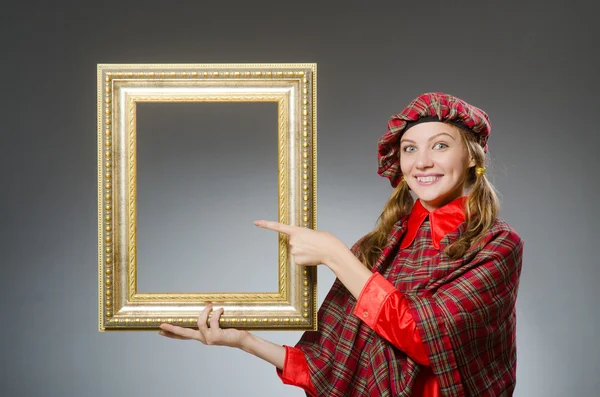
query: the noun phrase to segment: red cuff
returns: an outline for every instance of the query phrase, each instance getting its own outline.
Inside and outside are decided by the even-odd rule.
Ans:
[[[358,316],[360,319],[372,328],[375,329],[380,312],[384,305],[389,295],[396,291],[395,287],[389,282],[379,273],[375,272],[367,281],[362,290],[358,298],[356,306],[354,310],[354,315]]]
[[[380,273],[374,273],[369,279],[363,288],[358,298],[354,313],[358,317],[376,332],[417,362],[423,365],[429,365],[429,361],[425,347],[421,340],[413,318],[403,295],[387,280]]]
[[[310,373],[305,354],[300,349],[284,345],[286,353],[283,370],[276,368],[277,374],[284,384],[300,387],[312,396],[316,396],[316,391],[310,377]]]

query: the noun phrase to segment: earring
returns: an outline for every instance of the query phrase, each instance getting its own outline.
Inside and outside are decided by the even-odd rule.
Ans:
[[[486,172],[486,167],[477,167],[475,171],[476,173],[476,175],[480,176],[485,174]]]

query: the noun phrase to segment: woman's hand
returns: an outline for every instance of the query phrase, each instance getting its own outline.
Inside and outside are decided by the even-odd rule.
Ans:
[[[320,264],[324,264],[330,267],[330,263],[336,258],[342,255],[349,250],[346,245],[330,233],[318,231],[303,227],[282,224],[274,221],[258,220],[253,223],[259,227],[283,233],[289,236],[289,243],[295,263],[302,266],[315,266]]]
[[[169,338],[185,340],[196,340],[206,345],[213,345],[234,347],[241,348],[244,340],[250,335],[247,331],[239,330],[231,328],[223,329],[219,327],[219,320],[224,310],[223,308],[219,309],[213,313],[210,322],[210,327],[207,326],[207,321],[209,314],[213,308],[212,304],[208,304],[199,316],[198,321],[198,330],[176,326],[170,324],[164,323],[160,325],[161,330],[160,334]]]
[[[281,370],[283,369],[285,359],[286,351],[284,347],[262,339],[244,330],[238,330],[233,328],[221,329],[219,325],[219,319],[223,312],[222,308],[214,312],[210,321],[210,329],[207,325],[208,314],[212,311],[213,307],[210,302],[198,317],[198,330],[176,326],[170,324],[164,323],[160,325],[161,330],[159,334],[169,338],[185,340],[197,340],[206,345],[214,345],[234,347],[238,348],[271,363]]]
[[[289,243],[295,264],[305,266],[314,266],[322,263],[331,269],[353,296],[358,299],[361,292],[368,279],[372,276],[372,271],[362,264],[345,244],[328,232],[321,232],[303,227],[287,225],[270,221],[260,220],[254,222],[257,226],[289,235]]]

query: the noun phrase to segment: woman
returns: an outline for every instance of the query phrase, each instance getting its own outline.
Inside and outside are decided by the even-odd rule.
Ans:
[[[257,226],[288,234],[295,262],[305,266],[326,265],[338,276],[319,310],[319,329],[315,332],[305,332],[296,347],[274,345],[245,331],[219,328],[220,308],[211,318],[210,329],[206,326],[210,305],[200,314],[197,331],[165,324],[161,325],[163,335],[181,339],[196,339],[206,344],[237,347],[274,364],[283,382],[301,387],[312,396],[512,396],[516,380],[515,304],[521,267],[522,241],[511,227],[497,218],[499,201],[485,175],[485,156],[491,125],[485,112],[455,97],[441,93],[426,93],[417,98],[399,114],[390,119],[387,132],[379,141],[379,174],[389,179],[395,190],[386,204],[375,229],[361,239],[350,249],[329,233],[264,221],[255,221]]]

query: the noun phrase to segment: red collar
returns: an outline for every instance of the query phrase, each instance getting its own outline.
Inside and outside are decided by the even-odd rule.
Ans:
[[[429,216],[429,220],[431,229],[433,246],[439,250],[439,244],[445,235],[455,230],[465,219],[464,207],[467,197],[463,196],[431,212],[424,208],[419,199],[416,201],[408,218],[407,231],[402,240],[400,247],[402,249],[409,247],[413,242],[418,230],[425,219]]]

